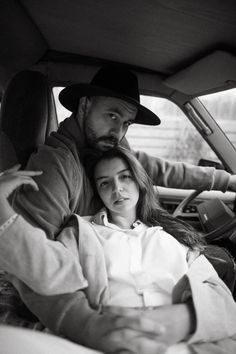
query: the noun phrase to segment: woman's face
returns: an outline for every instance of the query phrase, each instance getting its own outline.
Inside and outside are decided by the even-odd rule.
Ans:
[[[123,159],[118,157],[115,157],[110,159],[103,159],[99,161],[95,169],[94,175],[97,189],[98,193],[100,197],[107,209],[109,209],[111,213],[113,213],[125,216],[128,212],[130,213],[131,211],[136,213],[136,207],[139,197],[139,187],[134,179],[130,169],[127,163]]]

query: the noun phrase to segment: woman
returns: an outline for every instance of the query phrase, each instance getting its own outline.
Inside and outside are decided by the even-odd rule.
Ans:
[[[142,167],[130,152],[123,149],[115,149],[94,158],[90,157],[88,171],[98,197],[105,207],[92,217],[82,218],[78,216],[72,216],[77,223],[70,232],[61,234],[59,239],[78,258],[83,269],[76,282],[77,289],[84,289],[88,303],[80,309],[79,316],[85,318],[86,328],[81,328],[80,337],[76,338],[74,333],[70,338],[70,328],[73,332],[72,317],[76,318],[76,312],[70,310],[61,327],[67,327],[67,337],[93,347],[93,343],[86,341],[86,334],[98,331],[99,326],[93,327],[92,323],[100,324],[96,320],[102,312],[112,311],[121,314],[124,310],[131,315],[137,308],[148,309],[141,313],[149,318],[157,316],[164,329],[156,339],[167,346],[184,340],[193,343],[222,340],[235,334],[235,320],[236,308],[230,292],[201,253],[205,249],[202,240],[194,230],[180,221],[174,219],[161,209],[157,202],[152,184]],[[25,280],[28,285],[40,293],[60,293],[57,280],[50,287],[51,277],[44,272],[44,288],[37,272],[38,262],[31,258],[31,272]],[[185,304],[189,310],[189,316],[185,326],[180,326],[174,315],[169,322],[162,321],[162,311],[172,308]],[[55,254],[54,247],[60,242],[48,241],[52,248],[45,243],[41,249],[49,249],[49,253],[42,250],[41,265],[47,263],[47,258]],[[11,273],[22,279],[25,266],[20,264],[18,269],[11,268]],[[217,304],[218,315],[206,312],[208,305]],[[204,325],[209,321],[215,325],[214,329]],[[229,338],[233,353],[235,342]],[[5,246],[5,255],[7,251],[7,237]],[[90,312],[96,310],[96,316]],[[196,344],[188,344],[189,348]],[[125,307],[134,307],[129,310]]]

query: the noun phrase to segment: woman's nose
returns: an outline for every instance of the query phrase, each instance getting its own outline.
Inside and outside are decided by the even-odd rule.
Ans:
[[[115,192],[119,192],[123,190],[122,184],[118,181],[114,181],[113,186],[113,191]]]

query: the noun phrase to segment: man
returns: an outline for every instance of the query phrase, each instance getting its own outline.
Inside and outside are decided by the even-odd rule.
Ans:
[[[36,178],[39,188],[39,192],[19,191],[15,199],[15,207],[28,221],[44,230],[48,238],[55,239],[73,212],[83,215],[88,215],[94,212],[95,207],[92,203],[92,191],[83,166],[87,148],[106,150],[120,143],[128,146],[125,135],[129,125],[133,123],[150,124],[159,124],[161,120],[157,116],[139,103],[139,95],[137,79],[133,73],[120,67],[104,66],[95,76],[90,84],[81,84],[73,85],[63,90],[60,95],[60,101],[65,107],[73,112],[72,116],[62,123],[56,133],[52,133],[44,145],[40,147],[38,152],[30,158],[27,169],[34,170],[43,170],[43,174]],[[231,175],[224,171],[218,171],[212,168],[193,167],[180,163],[170,163],[157,158],[151,157],[140,151],[137,156],[145,168],[155,184],[172,187],[211,189],[219,189],[225,191],[228,187],[236,189],[236,177]],[[102,346],[108,340],[109,346],[114,345],[114,350],[129,349],[132,342],[137,343],[136,337],[142,337],[142,350],[150,353],[150,345],[156,351],[156,341],[145,336],[148,326],[152,327],[150,331],[158,334],[160,330],[159,324],[154,320],[150,326],[150,321],[143,317],[131,315],[127,318],[122,314],[99,314],[98,334],[94,335],[94,327],[85,333],[93,342],[93,347],[101,349],[107,349],[106,345]],[[77,301],[84,301],[84,295],[79,293],[48,297],[41,297],[33,293],[16,279],[15,284],[27,306],[51,329],[77,342],[81,342],[76,328],[70,328],[70,318],[75,312]],[[176,333],[176,326],[173,330],[173,336],[179,338],[184,334],[189,334],[194,325],[190,320],[191,307],[181,304],[181,307],[169,308],[161,315],[168,330],[172,331],[170,314],[179,320],[183,324],[179,328],[181,333]],[[110,326],[102,326],[101,316],[109,317]],[[84,323],[81,312],[80,322]],[[139,344],[134,344],[134,349],[138,348]],[[161,317],[158,310],[157,318]]]
[[[40,190],[38,195],[21,192],[16,199],[15,204],[23,215],[28,219],[45,230],[49,238],[54,238],[71,212],[77,212],[81,215],[87,215],[91,213],[91,190],[83,166],[83,156],[88,148],[106,150],[120,143],[127,146],[127,142],[124,137],[130,124],[135,123],[157,125],[161,122],[158,117],[139,103],[139,95],[137,77],[129,71],[111,66],[105,66],[95,76],[90,84],[78,84],[70,86],[62,91],[59,98],[61,102],[65,107],[73,112],[72,116],[63,122],[56,133],[52,133],[38,152],[32,156],[26,169],[37,170],[43,170],[43,174],[37,181]],[[168,162],[158,158],[151,157],[142,152],[137,152],[137,156],[156,185],[177,188],[209,190],[213,189],[225,191],[229,188],[236,190],[236,178],[225,171],[217,170],[207,167],[198,167],[175,162]]]

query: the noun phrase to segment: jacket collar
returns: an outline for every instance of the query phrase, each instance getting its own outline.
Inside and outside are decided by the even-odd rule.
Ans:
[[[108,226],[108,220],[107,211],[105,207],[103,208],[93,216],[92,221],[93,222],[99,225],[106,226]]]
[[[82,127],[82,121],[80,124],[76,118],[75,114],[72,114],[71,116],[60,123],[57,133],[58,133],[66,137],[75,142],[79,150],[87,147],[86,145],[84,133]]]

